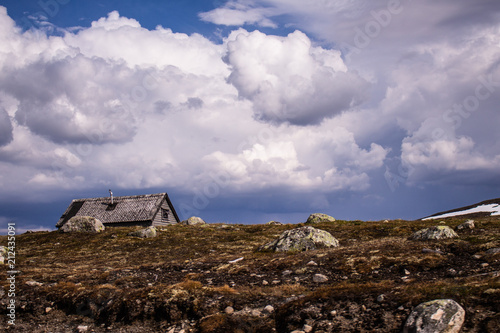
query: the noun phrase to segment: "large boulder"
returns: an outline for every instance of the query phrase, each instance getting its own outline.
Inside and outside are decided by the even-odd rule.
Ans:
[[[188,225],[203,225],[207,223],[202,219],[203,218],[193,216],[183,221],[182,220],[181,224]]]
[[[313,224],[325,222],[333,222],[337,221],[333,217],[326,214],[320,213],[312,213],[308,218],[306,222],[306,224]]]
[[[59,230],[66,233],[69,232],[76,232],[95,233],[103,232],[105,228],[101,221],[93,217],[87,216],[74,216],[67,221]]]
[[[317,229],[309,226],[304,226],[296,229],[288,230],[282,233],[277,239],[259,247],[258,251],[273,251],[277,252],[300,251],[313,250],[319,248],[339,247],[339,241],[326,231]]]
[[[465,311],[456,301],[449,299],[439,299],[419,304],[412,312],[408,318],[403,329],[403,333],[459,333],[465,318]]]
[[[457,233],[454,230],[447,226],[434,226],[432,227],[423,229],[416,232],[409,238],[412,240],[436,240],[453,238],[458,237]]]
[[[157,236],[157,229],[153,226],[151,226],[144,229],[142,229],[132,232],[131,232],[127,235],[129,236],[144,238],[153,238]]]

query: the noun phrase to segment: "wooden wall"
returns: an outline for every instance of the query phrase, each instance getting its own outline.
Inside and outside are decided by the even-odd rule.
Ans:
[[[158,212],[154,218],[153,222],[153,226],[158,226],[175,224],[178,222],[177,221],[166,200],[163,200],[162,205],[161,203],[161,208]],[[168,218],[164,218],[162,210],[166,210],[168,214]]]

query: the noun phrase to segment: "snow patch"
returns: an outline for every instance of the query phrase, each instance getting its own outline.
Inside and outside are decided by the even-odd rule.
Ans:
[[[476,207],[460,211],[453,212],[425,218],[423,220],[437,219],[450,217],[463,215],[475,213],[487,212],[491,212],[490,216],[493,216],[500,215],[500,205],[498,204],[489,204],[485,205],[480,205]]]

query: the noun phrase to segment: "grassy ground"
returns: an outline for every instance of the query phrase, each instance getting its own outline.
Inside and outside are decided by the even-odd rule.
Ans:
[[[309,325],[317,332],[399,332],[412,308],[424,301],[440,298],[453,298],[465,308],[467,317],[462,332],[488,332],[500,326],[500,254],[488,255],[484,251],[500,246],[500,221],[497,217],[479,218],[474,230],[460,233],[458,239],[439,241],[412,241],[407,239],[413,232],[439,223],[439,221],[395,221],[383,222],[341,221],[314,225],[329,232],[341,242],[339,248],[293,253],[263,253],[255,251],[258,247],[297,225],[240,225],[174,226],[164,227],[153,240],[128,237],[131,228],[109,228],[101,234],[64,234],[56,232],[35,232],[17,236],[17,274],[16,289],[17,311],[16,332],[76,332],[79,325],[88,326],[88,331],[104,332],[207,332],[289,332]],[[6,299],[4,295],[0,311],[2,328],[6,327]],[[325,283],[313,283],[314,274],[322,274],[329,278]],[[445,225],[455,227],[466,219],[446,219]],[[6,268],[0,274],[0,285],[7,291]],[[274,311],[262,310],[266,305],[273,305]],[[229,305],[235,312],[229,314],[224,311]],[[6,244],[6,237],[0,237],[0,244]]]

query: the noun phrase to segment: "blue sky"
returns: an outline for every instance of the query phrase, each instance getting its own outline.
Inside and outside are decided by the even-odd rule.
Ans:
[[[340,219],[375,220],[389,218],[412,219],[499,196],[500,127],[500,2],[492,0],[473,1],[345,0],[334,1],[264,0],[199,1],[82,1],[78,0],[0,1],[0,230],[13,220],[21,230],[51,229],[73,198],[105,196],[110,187],[116,196],[168,192],[182,219],[197,214],[209,222],[262,223],[272,220],[295,223],[304,221],[311,212],[324,212]]]

